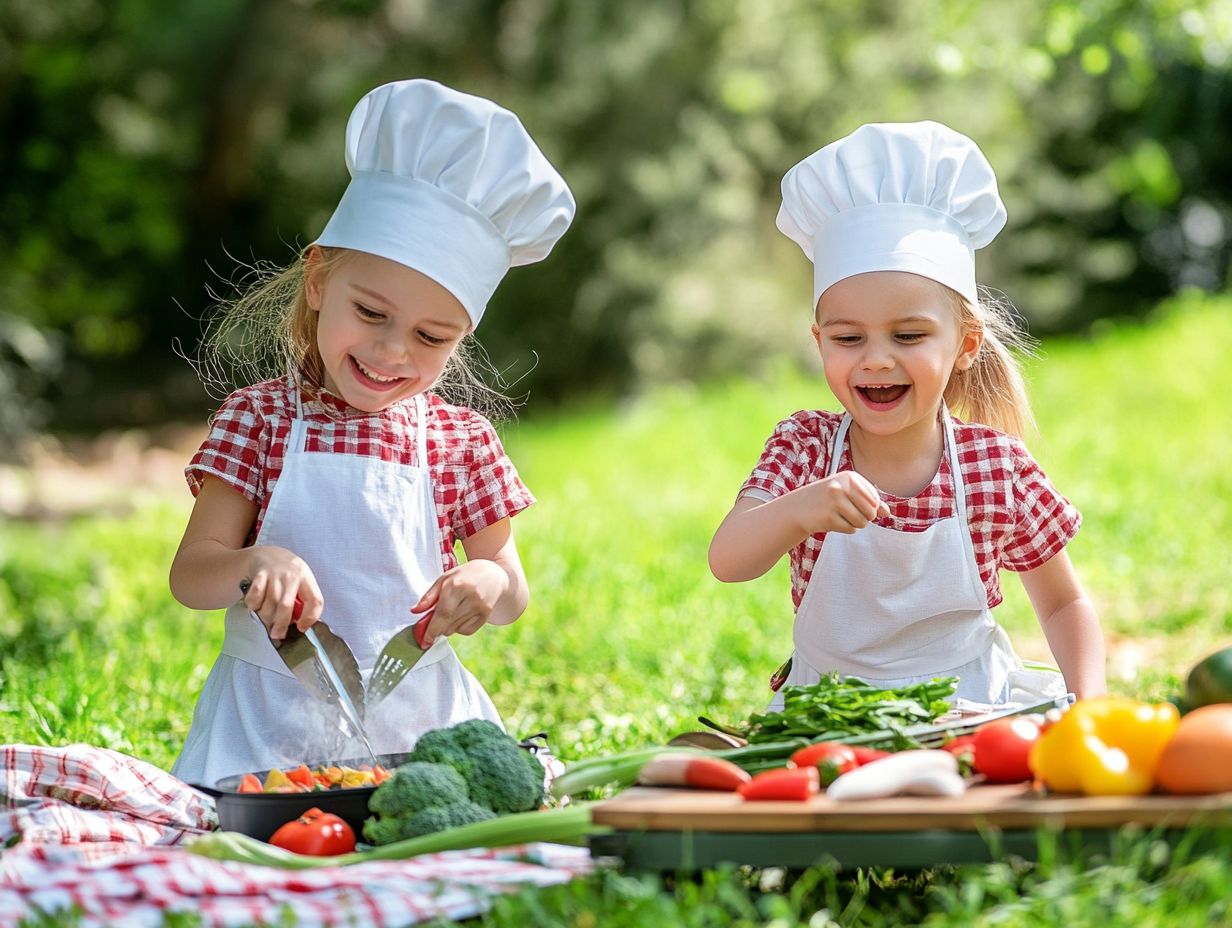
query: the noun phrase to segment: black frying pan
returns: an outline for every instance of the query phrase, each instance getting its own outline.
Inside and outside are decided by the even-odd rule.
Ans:
[[[363,822],[370,816],[367,805],[375,787],[346,788],[297,793],[241,793],[237,791],[244,775],[236,775],[221,779],[212,787],[193,785],[199,790],[215,798],[221,830],[240,832],[266,842],[280,826],[295,819],[312,807],[341,816],[352,828],[361,842]],[[391,771],[406,760],[408,753],[378,755],[379,764]],[[342,761],[331,765],[358,768],[361,763],[371,763],[371,758]],[[263,782],[268,771],[253,771]],[[323,765],[310,763],[309,768]]]

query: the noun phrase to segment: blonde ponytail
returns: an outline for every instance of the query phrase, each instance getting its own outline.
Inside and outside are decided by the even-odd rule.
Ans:
[[[983,332],[983,341],[971,367],[965,370],[954,370],[943,396],[951,411],[966,421],[987,425],[1020,438],[1036,427],[1018,355],[1033,356],[1035,343],[1017,324],[1017,312],[1007,300],[981,287],[979,303],[974,304],[953,290],[943,287],[957,313],[962,333]]]

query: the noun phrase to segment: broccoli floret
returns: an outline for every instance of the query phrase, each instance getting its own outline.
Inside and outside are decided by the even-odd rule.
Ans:
[[[486,719],[472,719],[460,723],[449,729],[453,736],[454,741],[467,750],[494,741],[505,741],[512,740],[508,734],[498,725]]]
[[[451,767],[465,777],[470,772],[471,761],[464,746],[457,741],[452,728],[431,730],[419,738],[407,759],[410,762],[417,762],[443,764]]]
[[[493,811],[468,800],[462,800],[451,804],[425,808],[411,814],[398,817],[370,817],[364,822],[363,832],[366,842],[375,845],[384,845],[433,833],[457,826],[488,820],[497,817]]]
[[[408,819],[405,837],[412,837],[429,834],[466,824],[484,821],[495,818],[496,814],[491,810],[471,801],[463,801],[452,805],[434,807],[423,810]]]
[[[466,780],[470,800],[501,814],[534,810],[544,801],[544,771],[537,759],[519,746],[516,740],[491,721],[473,718],[448,728],[429,731],[418,740],[408,758],[410,762],[449,765]]]
[[[503,741],[494,740],[470,749],[473,765],[467,784],[472,800],[503,814],[530,811],[540,807],[544,799],[544,771],[541,764],[510,737],[505,736]]]
[[[370,811],[382,816],[404,816],[410,810],[416,811],[434,806],[454,804],[469,799],[468,787],[463,777],[453,768],[444,764],[412,762],[401,765],[390,779],[384,782],[374,791],[368,802]]]
[[[404,831],[412,820],[408,817],[399,817],[387,816],[378,818],[374,816],[366,819],[362,828],[364,840],[373,845],[381,845],[392,844],[405,838]]]
[[[372,844],[386,844],[449,827],[447,823],[456,819],[457,823],[481,820],[475,818],[475,809],[486,812],[469,799],[468,788],[461,774],[445,764],[410,762],[400,766],[392,777],[380,785],[369,799],[368,808],[375,815],[365,821],[363,830],[365,839]]]

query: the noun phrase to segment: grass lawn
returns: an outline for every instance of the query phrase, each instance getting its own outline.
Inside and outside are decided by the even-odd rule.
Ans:
[[[709,576],[705,559],[709,540],[777,420],[801,407],[832,404],[820,376],[785,371],[767,380],[665,390],[618,406],[599,404],[549,418],[528,414],[503,429],[507,449],[541,502],[515,521],[533,598],[521,622],[456,643],[463,659],[487,687],[513,732],[548,731],[558,754],[567,760],[660,741],[696,725],[697,714],[737,721],[767,702],[766,677],[790,651],[791,610],[785,562],[756,583],[722,585]],[[1224,361],[1232,336],[1232,299],[1177,301],[1145,327],[1112,327],[1091,339],[1050,341],[1028,371],[1041,433],[1028,442],[1050,477],[1082,510],[1086,521],[1070,553],[1101,615],[1110,644],[1110,684],[1115,691],[1154,699],[1179,690],[1187,666],[1232,637],[1228,565],[1232,560],[1232,435],[1224,397],[1232,391],[1232,374]],[[59,526],[0,525],[0,742],[93,742],[170,766],[187,731],[195,698],[221,642],[221,615],[186,611],[167,592],[166,572],[190,504],[183,495],[142,505],[136,515],[78,520]],[[1062,848],[1036,868],[1009,863],[904,876],[877,870],[838,877],[821,867],[777,886],[772,875],[720,871],[675,884],[612,872],[556,890],[504,899],[484,922],[495,925],[808,924],[1052,924],[1101,920],[1117,924],[1232,924],[1228,855],[1177,855],[1143,835],[1107,859],[1087,860]],[[1005,574],[1006,601],[996,612],[1025,657],[1049,657],[1018,580]]]

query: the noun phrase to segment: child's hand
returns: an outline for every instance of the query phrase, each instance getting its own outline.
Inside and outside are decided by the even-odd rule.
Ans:
[[[250,584],[244,598],[245,605],[256,614],[266,626],[271,640],[278,641],[283,640],[293,620],[300,631],[304,631],[320,619],[323,607],[323,597],[313,574],[306,562],[289,550],[272,546],[254,547],[249,567]],[[304,606],[297,620],[293,618],[297,596]]]
[[[889,515],[889,508],[881,499],[877,490],[870,481],[854,471],[841,471],[802,488],[800,495],[805,504],[802,514],[806,531],[810,534],[825,532],[854,533],[879,517]]]
[[[418,615],[433,609],[435,613],[427,620],[429,626],[423,637],[425,647],[429,647],[439,637],[454,634],[471,635],[488,622],[497,602],[509,588],[510,580],[507,571],[494,561],[483,559],[474,559],[466,562],[442,574],[409,611]]]

